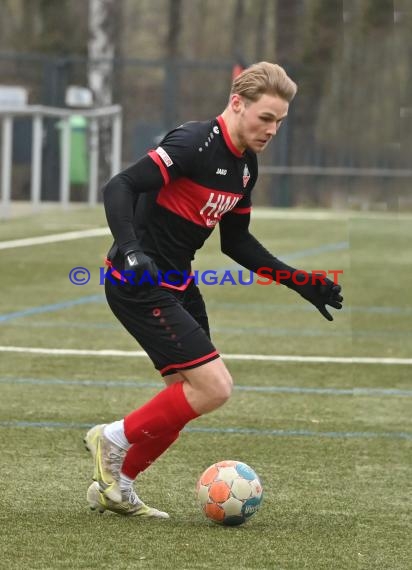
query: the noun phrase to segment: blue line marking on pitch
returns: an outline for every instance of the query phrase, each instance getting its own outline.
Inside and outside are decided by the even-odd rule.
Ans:
[[[412,307],[390,307],[380,306],[362,307],[352,306],[349,311],[356,312],[376,314],[389,314],[412,315]]]
[[[268,436],[287,437],[315,437],[339,439],[356,438],[365,438],[374,439],[379,438],[412,440],[412,433],[406,432],[321,432],[306,430],[260,430],[252,428],[226,428],[200,427],[186,427],[183,431],[191,433],[213,433],[220,434]],[[16,428],[71,429],[87,429],[95,425],[90,423],[51,422],[19,421],[15,422],[1,421],[0,427],[7,428]]]
[[[214,326],[212,324],[211,328],[212,334],[243,335],[251,335],[269,337],[289,336],[300,337],[330,337],[329,331],[309,328],[305,329],[301,329],[270,327],[241,327],[243,328]],[[345,330],[341,331],[337,330],[333,332],[334,337],[349,338],[384,338],[407,337],[412,336],[412,331],[388,331],[376,329],[372,331],[366,330]],[[70,321],[69,325],[71,329],[102,330],[122,330],[121,324],[116,321],[108,323],[78,322]],[[30,328],[43,328],[66,329],[68,325],[67,321],[62,322],[34,321],[29,322],[16,320],[8,325],[12,326]]]
[[[316,309],[310,305],[290,304],[247,302],[247,303],[224,301],[217,301],[212,299],[208,301],[208,307],[225,308],[229,309],[242,307],[266,313],[271,309],[278,311],[282,311],[311,312]],[[386,314],[397,314],[401,316],[408,316],[412,315],[412,307],[393,307],[373,306],[369,307],[355,306],[349,306],[342,309],[342,312],[357,313]]]
[[[76,322],[71,320],[69,324],[68,321],[60,322],[38,321],[22,322],[16,321],[9,324],[9,326],[13,326],[29,328],[62,328],[67,329],[68,325],[70,329],[74,328],[83,329],[111,329],[122,330],[122,326],[116,321],[110,323]]]
[[[240,328],[232,327],[215,327],[211,325],[211,332],[216,333],[232,335],[249,335],[279,337],[289,336],[298,337],[319,337],[330,336],[330,332],[320,329],[299,329],[287,328],[265,327],[244,327]],[[362,330],[349,330],[345,331],[333,331],[333,337],[350,338],[393,338],[398,336],[404,338],[412,335],[412,331],[405,332],[401,331],[391,332],[393,331],[380,331],[376,330],[372,331]]]
[[[269,337],[289,336],[300,337],[326,337],[330,336],[330,332],[322,329],[303,328],[299,329],[290,328],[268,327],[245,327],[239,328],[233,327],[215,326],[211,325],[211,330],[213,334],[241,335],[251,335]],[[393,331],[375,330],[335,330],[332,336],[343,338],[388,338],[393,339],[397,337],[403,338],[412,336],[412,331]],[[104,323],[82,322],[70,321],[70,328],[74,329],[101,330],[122,330],[121,324],[116,321]],[[7,325],[12,326],[30,328],[43,328],[66,329],[68,325],[67,321],[62,322],[38,321],[20,321],[16,320]],[[268,304],[261,307],[267,312]],[[306,307],[298,307],[303,310]]]
[[[307,430],[260,430],[252,428],[218,428],[196,427],[184,428],[184,431],[198,433],[238,434],[245,435],[272,436],[277,436],[290,437],[294,436],[301,437],[345,438],[380,438],[401,439],[412,440],[412,433],[406,432],[319,432]]]
[[[349,248],[349,241],[344,241],[335,243],[327,244],[317,247],[306,249],[301,251],[293,252],[292,253],[283,255],[282,259],[289,261],[294,259],[331,252],[337,251],[344,250]]]
[[[304,394],[346,396],[383,396],[412,397],[412,390],[391,388],[359,388],[307,387],[281,386],[247,386],[237,385],[234,389],[238,391],[269,393]],[[83,387],[108,388],[161,388],[165,385],[160,382],[148,381],[118,380],[70,380],[54,378],[48,379],[0,377],[0,384],[39,385],[62,385]]]
[[[24,317],[36,314],[47,313],[61,310],[62,309],[78,305],[86,304],[92,302],[99,302],[104,300],[104,297],[101,295],[91,295],[58,303],[33,307],[19,311],[4,314],[0,316],[0,322],[5,322],[17,318]]]
[[[375,388],[355,388],[351,389],[341,388],[329,388],[307,387],[295,387],[273,386],[268,387],[256,386],[235,386],[235,390],[269,393],[307,394],[326,395],[331,395],[370,396],[387,396],[412,397],[412,390]]]

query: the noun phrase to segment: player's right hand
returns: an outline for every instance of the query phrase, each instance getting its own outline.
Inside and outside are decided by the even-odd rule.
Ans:
[[[158,275],[159,271],[154,261],[142,251],[132,250],[124,254],[124,276],[129,283],[133,285],[156,285],[159,279]]]
[[[336,309],[342,309],[343,296],[341,294],[341,286],[327,278],[323,276],[322,280],[317,280],[313,283],[311,282],[294,285],[293,289],[301,295],[305,299],[314,305],[322,315],[325,318],[329,321],[333,321],[333,317],[326,308],[326,304]],[[297,274],[295,278],[298,282],[302,278],[305,282],[305,276]]]

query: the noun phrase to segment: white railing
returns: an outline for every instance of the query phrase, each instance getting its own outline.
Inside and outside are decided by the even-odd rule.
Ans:
[[[380,168],[367,168],[361,167],[357,168],[347,167],[338,167],[316,166],[307,165],[305,166],[261,166],[259,169],[260,174],[289,175],[319,176],[348,177],[371,177],[408,178],[412,178],[412,169]]]
[[[70,140],[71,134],[70,117],[76,115],[89,119],[89,169],[88,202],[91,207],[97,203],[98,193],[99,145],[99,121],[104,120],[110,120],[112,131],[111,166],[111,175],[115,174],[121,170],[122,108],[118,105],[86,110],[56,108],[37,105],[30,105],[21,107],[5,106],[0,107],[0,118],[2,122],[1,181],[0,217],[6,218],[10,215],[12,171],[13,165],[12,149],[13,145],[13,121],[15,117],[32,116],[31,176],[30,193],[30,199],[33,211],[38,211],[41,199],[42,157],[43,119],[48,117],[61,119],[61,140],[59,194],[59,202],[63,208],[67,208],[70,200]]]

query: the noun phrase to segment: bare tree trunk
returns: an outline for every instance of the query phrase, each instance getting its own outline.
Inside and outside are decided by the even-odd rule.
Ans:
[[[304,0],[276,0],[276,59],[278,63],[283,64],[290,62],[296,61],[297,57],[297,49],[301,32],[298,25],[302,25],[304,10]]]
[[[115,52],[115,43],[114,36],[115,8],[116,0],[89,0],[89,36],[88,47],[89,67],[88,76],[90,89],[93,91],[96,106],[110,105],[112,101],[112,88],[113,60]]]
[[[169,24],[168,33],[166,41],[166,56],[167,64],[165,72],[165,87],[164,91],[165,95],[164,112],[164,125],[166,129],[170,129],[177,120],[178,110],[179,72],[177,62],[179,51],[179,45],[182,22],[182,4],[181,0],[169,0]]]
[[[88,56],[89,60],[88,77],[89,87],[93,92],[95,107],[106,106],[112,104],[113,70],[113,59],[115,54],[116,6],[116,0],[89,0],[89,27]],[[103,120],[100,124],[101,175],[104,179],[108,176],[111,147],[110,121]],[[92,140],[91,144],[98,144],[97,141]]]
[[[265,52],[266,44],[267,28],[266,24],[267,20],[268,0],[259,0],[258,9],[256,37],[255,58],[256,61],[261,61]]]
[[[245,67],[244,43],[243,34],[243,27],[245,8],[244,0],[236,0],[234,7],[233,20],[233,30],[232,45],[233,57],[237,63]]]
[[[167,56],[170,58],[175,58],[178,56],[179,42],[181,29],[182,19],[182,9],[181,11],[182,4],[181,0],[169,0],[169,27],[167,39],[167,47],[166,45]]]

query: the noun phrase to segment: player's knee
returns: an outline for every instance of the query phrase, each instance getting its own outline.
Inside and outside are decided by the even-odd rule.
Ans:
[[[216,408],[221,406],[227,402],[231,395],[232,391],[232,384],[230,384],[226,381],[217,386],[216,390],[214,395],[215,405]]]
[[[226,370],[226,373],[218,376],[214,378],[211,382],[209,386],[208,393],[209,391],[208,405],[211,410],[219,408],[227,402],[231,395],[233,387],[233,382],[230,375]]]
[[[208,413],[220,407],[229,399],[232,392],[233,381],[229,372],[220,360],[216,360],[203,366],[199,369],[185,372],[186,379],[188,383],[186,392],[189,402],[196,411],[200,414]]]

